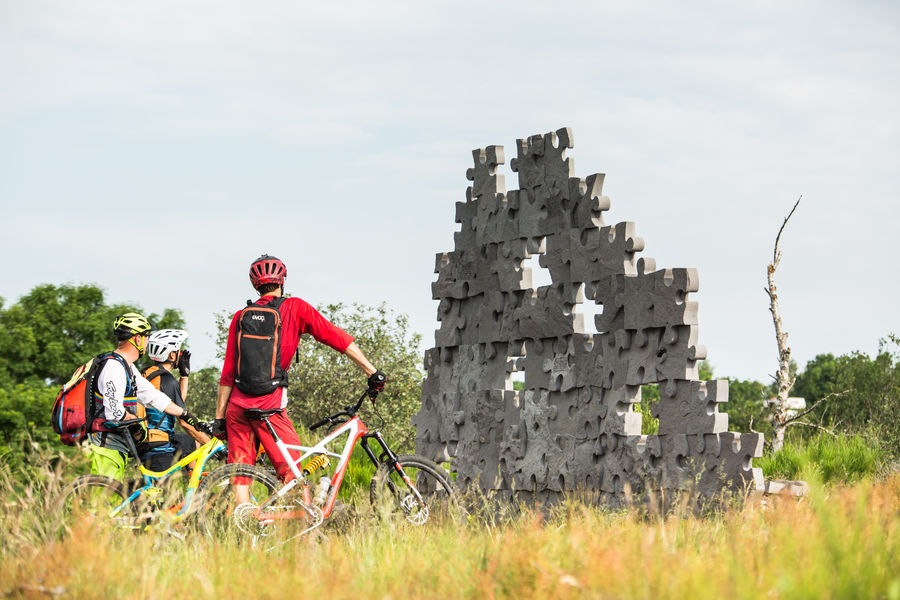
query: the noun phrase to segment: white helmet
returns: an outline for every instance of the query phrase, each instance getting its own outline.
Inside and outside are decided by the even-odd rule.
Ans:
[[[188,335],[186,331],[177,329],[163,329],[153,332],[149,337],[147,354],[151,360],[159,362],[165,362],[168,358],[170,352],[175,351],[179,351],[183,342],[187,339]]]

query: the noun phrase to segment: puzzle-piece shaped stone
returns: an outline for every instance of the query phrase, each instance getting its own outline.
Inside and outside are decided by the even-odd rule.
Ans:
[[[511,169],[518,174],[519,188],[530,190],[539,187],[545,188],[545,194],[549,197],[551,186],[560,189],[567,185],[568,179],[574,175],[574,161],[566,156],[566,150],[574,146],[573,136],[570,128],[562,128],[554,132],[517,140],[517,157],[510,162]]]
[[[549,391],[554,392],[566,392],[576,387],[575,363],[571,345],[571,336],[558,339],[554,346],[554,351],[552,357],[543,361],[541,369],[549,374]]]
[[[475,198],[480,198],[484,196],[494,196],[505,193],[505,176],[497,171],[498,166],[505,163],[504,146],[492,145],[484,148],[476,149],[472,151],[474,167],[467,169],[466,175],[467,179],[473,182],[471,195]]]
[[[539,491],[545,489],[548,483],[549,470],[548,457],[552,451],[550,437],[549,420],[555,417],[555,408],[548,404],[548,395],[546,391],[540,393],[529,390],[525,390],[520,396],[523,401],[523,419],[526,431],[525,455],[518,461],[518,470],[521,474],[521,489],[529,491]]]
[[[648,482],[659,477],[655,475],[656,467],[661,451],[658,438],[654,436],[643,436],[639,435],[623,436],[616,435],[617,443],[612,451],[603,456],[603,480],[601,484],[601,490],[615,496],[622,496],[628,493],[637,494],[642,494]]]
[[[459,396],[467,417],[460,431],[460,437],[455,465],[457,470],[458,478],[462,478],[464,485],[477,482],[483,489],[491,489],[499,471],[499,451],[502,428],[496,421],[496,413],[503,408],[503,391],[487,390]]]
[[[417,447],[428,454],[452,458],[459,482],[510,494],[524,489],[543,499],[583,485],[619,502],[626,490],[639,495],[651,486],[672,490],[693,490],[711,497],[726,483],[736,490],[741,482],[757,483],[752,460],[757,440],[725,432],[727,416],[715,407],[728,398],[725,382],[697,382],[697,361],[706,357],[705,348],[697,343],[697,305],[688,298],[699,286],[695,269],[657,269],[654,259],[636,257],[645,247],[632,222],[606,226],[602,216],[611,204],[602,194],[603,174],[577,179],[566,151],[572,147],[570,130],[519,140],[512,168],[519,175],[519,189],[505,193],[502,146],[473,151],[474,165],[467,174],[472,183],[464,203],[457,203],[455,250],[437,255],[433,296],[440,301],[436,347],[426,354],[421,409],[413,420],[417,427]],[[660,421],[660,435],[640,435],[642,416],[632,408],[640,399],[640,384],[658,383],[662,398],[652,409]],[[524,261],[536,254],[554,283],[535,289],[533,275]],[[583,332],[584,313],[575,308],[587,300],[602,310],[593,320],[599,334]],[[524,371],[524,392],[512,390],[512,371]]]
[[[661,449],[660,472],[660,485],[662,489],[672,490],[681,489],[687,489],[689,468],[688,461],[691,451],[686,434],[659,434],[658,437]]]
[[[651,407],[651,415],[659,420],[659,434],[685,433],[690,434],[721,433],[727,432],[728,422],[728,414],[718,412],[718,405],[728,401],[728,380],[702,381],[677,380],[673,386],[663,385],[660,389],[660,400]]]
[[[477,212],[478,199],[472,199],[467,192],[467,202],[456,202],[455,222],[460,224],[460,230],[454,233],[454,242],[457,249],[464,249],[471,248],[475,243],[475,219]]]
[[[543,237],[547,234],[546,229],[543,225],[548,217],[548,204],[547,199],[535,194],[533,190],[522,189],[510,191],[507,196],[507,206],[510,214],[515,214],[518,226],[518,235],[523,238],[538,238]]]
[[[435,271],[438,275],[437,281],[432,284],[432,298],[439,300],[445,298],[463,299],[476,294],[470,293],[479,287],[473,283],[476,276],[476,269],[473,257],[468,256],[463,250],[436,254]]]
[[[761,468],[752,467],[752,459],[762,456],[764,439],[762,434],[756,433],[743,433],[728,432],[719,434],[718,474],[732,489],[741,490],[747,489],[759,491],[764,490],[764,479]]]
[[[466,327],[466,321],[465,317],[462,313],[462,307],[465,300],[458,300],[447,298],[441,300],[438,311],[438,319],[441,323],[440,328],[435,331],[435,345],[438,347],[448,347],[460,345],[462,340],[461,331]]]
[[[581,287],[563,284],[539,287],[533,295],[524,295],[514,312],[514,318],[518,325],[518,336],[527,339],[540,339],[568,335],[574,333],[584,333],[583,315],[574,313],[571,307],[583,301]]]
[[[623,278],[624,287],[622,303],[629,308],[625,313],[625,327],[631,329],[639,329],[651,327],[664,327],[674,325],[698,325],[698,303],[686,300],[687,294],[698,290],[698,278],[695,269],[664,269],[650,273],[641,272],[648,262],[644,262],[636,276]]]
[[[564,208],[565,218],[562,223],[563,227],[579,230],[601,228],[605,226],[602,213],[610,209],[610,199],[602,194],[602,187],[605,178],[605,174],[592,174],[585,179],[575,178],[570,178],[568,182],[568,206]]]

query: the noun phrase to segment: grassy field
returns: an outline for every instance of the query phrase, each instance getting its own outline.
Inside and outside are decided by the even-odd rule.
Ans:
[[[850,486],[827,486],[813,481],[809,498],[752,500],[743,506],[702,518],[676,516],[640,519],[626,513],[610,513],[572,503],[547,517],[529,509],[493,522],[478,520],[425,528],[381,524],[363,512],[349,521],[344,531],[329,529],[326,541],[294,543],[266,554],[238,543],[218,543],[196,534],[182,542],[165,534],[113,531],[90,519],[79,521],[68,535],[53,535],[54,517],[36,489],[3,487],[3,538],[0,547],[0,596],[42,598],[279,598],[284,597],[467,598],[900,598],[900,475],[874,482],[868,478]]]

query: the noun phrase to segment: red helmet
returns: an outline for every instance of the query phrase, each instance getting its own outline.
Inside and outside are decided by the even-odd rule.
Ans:
[[[283,285],[287,272],[286,267],[282,261],[276,257],[264,254],[251,263],[249,274],[251,282],[254,288],[258,288],[262,285],[272,283]]]

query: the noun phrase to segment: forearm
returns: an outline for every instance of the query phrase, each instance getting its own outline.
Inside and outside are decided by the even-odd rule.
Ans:
[[[215,417],[217,419],[224,419],[229,398],[232,390],[232,386],[219,385],[218,389],[217,402]]]
[[[186,409],[182,408],[173,402],[170,401],[163,410],[166,414],[172,415],[178,417],[180,417],[187,413]]]
[[[179,384],[182,400],[186,401],[189,384],[189,376],[185,375],[180,377]]]
[[[367,376],[372,374],[377,370],[365,356],[355,342],[351,342],[345,351],[345,355],[347,356],[364,371]]]
[[[183,429],[196,441],[201,444],[204,444],[208,442],[210,438],[204,433],[192,427],[183,421],[180,420],[179,422]]]

